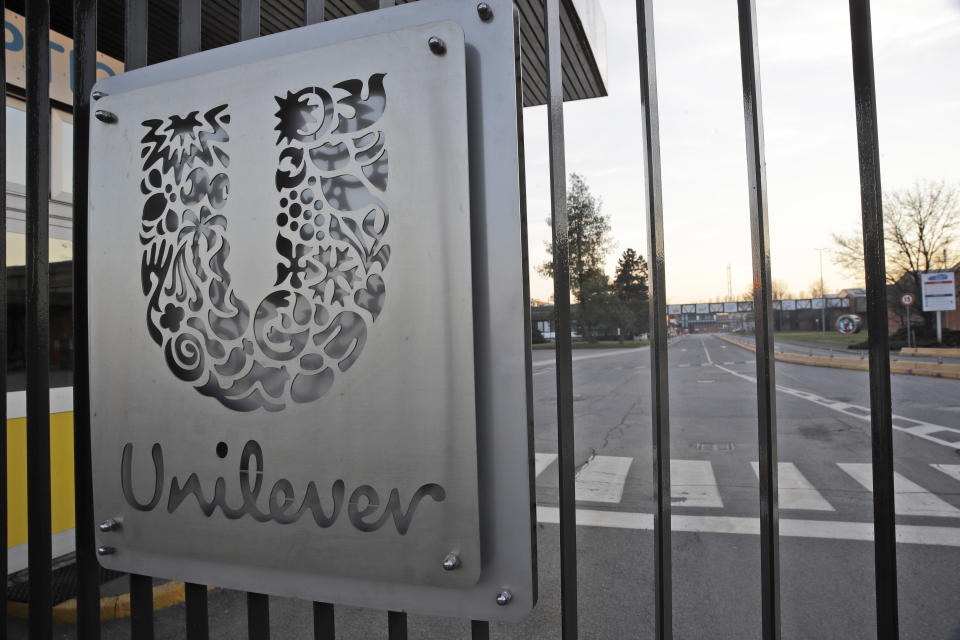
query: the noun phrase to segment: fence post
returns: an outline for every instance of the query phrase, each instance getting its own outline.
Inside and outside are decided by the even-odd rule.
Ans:
[[[548,88],[548,120],[554,296],[556,319],[556,371],[558,426],[558,465],[559,469],[561,620],[562,636],[564,640],[577,640],[577,576],[574,468],[574,432],[570,306],[568,218],[566,204],[566,180],[563,111],[563,91],[561,61],[560,0],[544,0],[544,22]]]
[[[779,557],[779,539],[777,485],[776,397],[771,276],[765,161],[755,0],[738,0],[738,11],[750,208],[754,287],[754,307],[756,355],[759,468],[762,618],[762,637],[766,640],[780,638]]]
[[[652,445],[655,499],[654,523],[655,637],[659,640],[672,639],[672,584],[670,446],[668,359],[665,280],[665,260],[658,101],[652,0],[637,0],[636,8],[645,145],[644,156],[647,194],[648,260],[653,298],[650,303],[650,329]]]
[[[75,538],[77,573],[77,637],[94,640],[100,638],[99,583],[99,564],[96,558],[93,509],[92,464],[89,399],[88,341],[87,235],[88,165],[90,94],[96,77],[97,8],[95,0],[75,0],[73,19],[74,54],[73,191],[72,224],[73,252],[73,340],[74,348],[73,403],[75,506]]]
[[[52,632],[52,573],[49,387],[49,269],[48,261],[50,168],[49,41],[50,14],[48,0],[35,0],[26,4],[26,199],[26,368],[28,504],[29,618],[31,640],[50,639]]]
[[[893,640],[899,637],[897,587],[891,392],[883,221],[871,21],[869,0],[850,0],[849,4],[860,179],[867,307],[874,513],[874,536],[877,633],[880,640]]]

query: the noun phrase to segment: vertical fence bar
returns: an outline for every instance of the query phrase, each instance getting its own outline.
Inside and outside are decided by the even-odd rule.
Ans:
[[[207,586],[191,583],[185,583],[186,622],[186,640],[207,640],[209,633],[207,592]]]
[[[192,583],[185,583],[186,635],[188,640],[207,640],[209,633],[207,590],[206,586]],[[178,15],[178,56],[184,56],[199,52],[201,48],[201,5],[200,0],[179,0]]]
[[[313,607],[314,633],[314,640],[333,640],[335,637],[335,624],[334,609],[333,605],[328,603],[314,602]]]
[[[0,158],[0,239],[0,297],[0,374],[0,451],[0,541],[3,551],[0,555],[0,574],[8,576],[7,546],[8,542],[7,530],[8,526],[7,499],[7,375],[7,344],[8,326],[7,321],[6,218],[6,153],[1,153]],[[0,112],[0,147],[6,150],[6,67],[5,46],[0,51],[0,102],[4,108]],[[0,594],[0,628],[6,630],[6,617],[7,603],[6,588]],[[5,13],[5,0],[0,0],[0,13]]]
[[[471,640],[489,640],[489,623],[485,621],[472,620],[471,623]]]
[[[738,0],[738,10],[750,209],[753,271],[753,304],[755,323],[759,459],[762,619],[762,638],[772,640],[780,637],[779,556],[777,486],[776,410],[772,312],[771,277],[765,164],[755,0]]]
[[[239,39],[244,40],[259,37],[260,33],[260,0],[240,0],[239,25]]]
[[[247,596],[248,630],[248,636],[249,640],[269,640],[270,636],[269,619],[269,599],[267,595],[249,592],[248,591]]]
[[[267,595],[247,592],[248,638],[252,640],[268,640],[270,635],[269,626],[269,599]],[[245,40],[260,36],[260,0],[241,0],[239,22],[239,40]]]
[[[308,25],[319,23],[325,20],[325,0],[306,0],[305,5],[305,24]]]
[[[314,628],[314,640],[333,640],[335,636],[335,626],[334,609],[332,604],[319,602],[313,602]],[[322,22],[325,18],[325,0],[305,0],[305,24],[309,25]]]
[[[896,557],[891,390],[889,354],[884,236],[871,19],[869,0],[850,0],[849,4],[860,179],[867,307],[874,509],[874,533],[877,633],[880,640],[891,640],[899,638]]]
[[[179,47],[178,56],[184,56],[201,51],[201,0],[179,0],[178,21],[178,41]]]
[[[52,632],[52,548],[49,407],[49,320],[48,255],[50,171],[49,50],[49,5],[47,0],[35,0],[26,4],[26,325],[26,370],[28,503],[29,621],[31,640],[50,639]]]
[[[143,0],[125,0],[124,53],[125,71],[131,71],[147,65],[147,49],[148,23],[147,2]],[[150,577],[131,573],[130,578],[131,612],[131,629],[134,640],[153,640],[153,604],[152,581]]]
[[[0,555],[0,572],[4,576],[8,576],[8,562],[6,550],[8,545],[7,480],[7,355],[7,344],[8,326],[7,322],[6,217],[6,153],[1,153],[0,158],[0,239],[0,306],[0,382],[0,458],[0,541],[3,551]],[[5,47],[0,50],[0,101],[3,107],[0,117],[0,147],[6,150],[6,60]],[[0,595],[0,628],[6,630],[6,617],[7,603],[6,588]],[[5,13],[5,0],[0,0],[0,12]]]
[[[143,67],[147,64],[147,47],[148,21],[147,2],[143,0],[125,0],[124,56],[125,71],[129,71]]]
[[[153,604],[152,581],[150,576],[130,574],[131,629],[132,640],[153,640]]]
[[[651,350],[651,398],[652,444],[655,497],[654,527],[655,549],[654,560],[655,600],[655,637],[659,640],[672,639],[672,560],[669,397],[665,277],[665,261],[659,120],[653,12],[653,0],[637,0],[637,23],[645,151],[644,155],[647,198],[648,255],[653,297],[650,304]]]
[[[388,611],[388,640],[407,640],[408,635],[407,628],[407,616],[405,612]]]
[[[574,439],[573,394],[570,319],[569,250],[563,115],[563,92],[561,62],[560,9],[559,0],[544,0],[544,18],[545,44],[548,78],[548,123],[551,201],[552,244],[556,338],[556,375],[557,395],[560,528],[561,626],[563,640],[576,640],[578,631],[575,499],[574,474]]]
[[[73,386],[74,429],[75,535],[77,578],[77,635],[86,640],[96,640],[100,637],[99,586],[99,565],[96,557],[93,512],[92,461],[90,431],[88,351],[87,226],[89,122],[91,90],[96,78],[96,59],[97,13],[96,0],[75,0],[73,13],[74,61],[73,182],[72,230],[73,246],[73,323],[74,369]]]

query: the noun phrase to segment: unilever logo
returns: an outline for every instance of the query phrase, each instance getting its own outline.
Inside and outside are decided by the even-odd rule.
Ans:
[[[384,132],[376,126],[387,105],[382,72],[365,80],[349,79],[328,88],[311,86],[276,97],[276,210],[262,214],[275,216],[277,231],[273,244],[276,276],[273,286],[257,302],[231,280],[228,230],[233,202],[230,198],[230,109],[228,104],[143,122],[141,191],[145,197],[140,234],[142,247],[141,279],[146,305],[146,328],[175,376],[235,411],[280,411],[289,403],[308,403],[321,398],[361,355],[369,326],[379,317],[385,301],[384,273],[390,257],[390,246],[384,242],[390,216],[382,197],[387,188],[388,160]]]

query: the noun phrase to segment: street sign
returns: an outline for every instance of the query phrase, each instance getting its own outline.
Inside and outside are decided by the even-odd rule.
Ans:
[[[901,301],[903,305],[907,306],[912,305],[914,300],[912,295],[908,293],[901,295]]]
[[[96,85],[91,131],[90,220],[90,365],[97,542],[103,566],[122,571],[326,602],[485,619],[519,620],[535,602],[527,409],[517,138],[516,91],[512,4],[496,0],[490,22],[465,3],[421,2],[369,14],[239,43],[108,79]],[[510,606],[498,606],[495,595],[509,587]]]
[[[943,271],[941,272],[926,272],[921,274],[922,304],[924,312],[937,311],[952,311],[956,309],[956,291],[955,274],[951,271]]]

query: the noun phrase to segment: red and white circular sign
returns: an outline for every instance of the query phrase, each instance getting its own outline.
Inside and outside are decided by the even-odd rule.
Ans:
[[[914,298],[912,294],[907,293],[901,296],[901,303],[908,306],[913,304]]]

